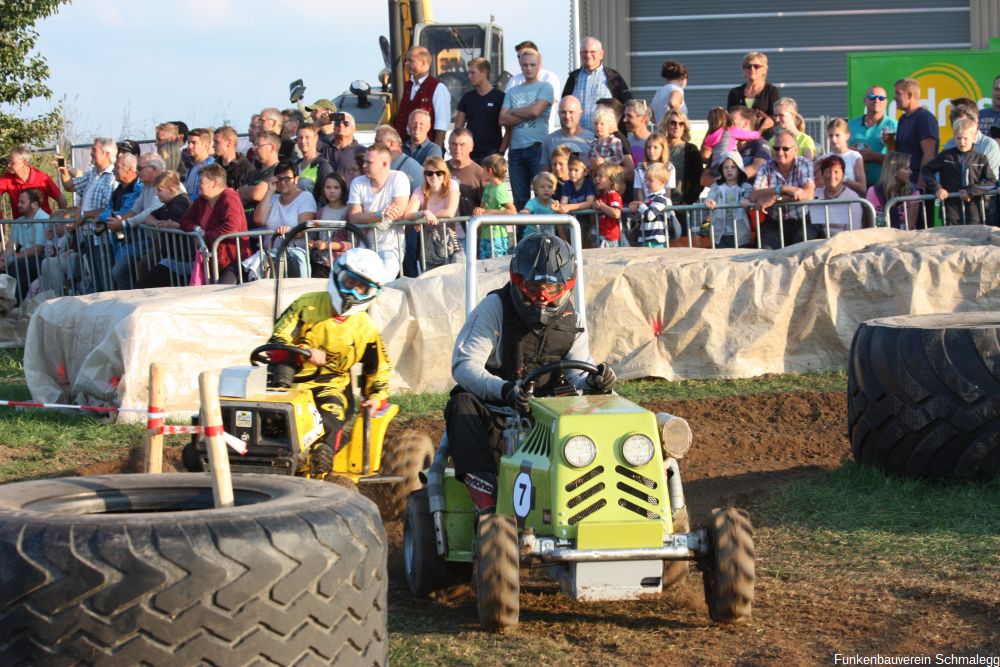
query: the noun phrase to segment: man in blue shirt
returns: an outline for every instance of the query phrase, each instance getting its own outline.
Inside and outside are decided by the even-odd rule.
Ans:
[[[507,91],[501,108],[500,119],[501,124],[511,128],[511,139],[508,157],[510,182],[516,210],[521,210],[529,199],[531,181],[542,169],[542,144],[548,134],[548,121],[554,99],[554,91],[551,84],[537,79],[541,66],[541,55],[533,49],[524,49],[518,58],[526,82]]]
[[[896,120],[887,115],[887,93],[883,87],[875,85],[868,88],[864,99],[865,113],[849,121],[849,146],[860,153],[864,161],[867,184],[872,185],[877,183],[881,174],[881,165],[888,151],[883,140],[883,133],[896,132],[897,126]]]
[[[922,189],[924,184],[920,174],[921,168],[937,154],[939,147],[939,129],[937,120],[931,112],[920,106],[920,83],[911,78],[904,78],[897,81],[894,86],[894,96],[897,108],[904,113],[897,123],[894,151],[910,154],[911,181]]]

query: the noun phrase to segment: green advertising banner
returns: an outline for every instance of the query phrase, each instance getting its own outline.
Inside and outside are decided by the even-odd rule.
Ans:
[[[919,81],[921,89],[921,104],[935,115],[938,121],[942,145],[953,134],[947,118],[953,98],[966,97],[977,101],[979,108],[991,106],[992,81],[1000,72],[1000,59],[995,51],[950,51],[912,51],[849,53],[847,57],[848,76],[849,112],[851,119],[864,113],[864,96],[868,87],[879,84],[887,91],[890,101],[888,113],[897,119],[900,115],[892,101],[894,84],[898,79],[910,77]]]

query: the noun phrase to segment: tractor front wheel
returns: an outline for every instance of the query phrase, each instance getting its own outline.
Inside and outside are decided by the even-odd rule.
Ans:
[[[412,430],[406,430],[387,443],[383,455],[383,474],[387,476],[398,476],[404,479],[400,482],[388,484],[384,507],[383,517],[387,519],[399,517],[405,512],[410,495],[421,488],[419,473],[429,468],[434,456],[435,448],[430,438],[425,434]]]
[[[475,575],[479,619],[483,628],[490,632],[500,632],[518,624],[520,583],[518,537],[515,517],[491,514],[480,516],[477,533]]]
[[[448,562],[437,553],[435,532],[426,489],[419,489],[410,495],[404,516],[403,541],[403,554],[407,583],[414,596],[425,598],[434,596],[438,592],[458,584],[467,583],[471,580],[471,568],[469,563],[455,562]]]
[[[733,623],[745,620],[750,617],[754,595],[755,574],[753,530],[749,517],[745,510],[730,508],[711,510],[707,527],[708,552],[702,563],[705,597],[711,619],[717,622]]]

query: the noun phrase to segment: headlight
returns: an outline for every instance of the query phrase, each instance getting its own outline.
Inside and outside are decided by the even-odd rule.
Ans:
[[[573,467],[580,468],[590,465],[596,457],[597,451],[597,447],[593,440],[586,436],[580,435],[570,437],[565,443],[563,453],[566,461]]]
[[[635,434],[627,437],[622,446],[622,454],[627,463],[634,467],[640,467],[646,465],[653,458],[654,452],[654,444],[650,438],[641,434]]]

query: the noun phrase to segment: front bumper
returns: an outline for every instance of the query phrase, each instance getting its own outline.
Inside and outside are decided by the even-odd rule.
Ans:
[[[527,534],[522,541],[522,554],[536,557],[547,563],[572,563],[659,560],[695,560],[707,554],[708,548],[707,537],[703,529],[688,533],[679,533],[668,536],[661,547],[649,547],[618,549],[578,549],[562,544],[551,538],[536,538]]]

